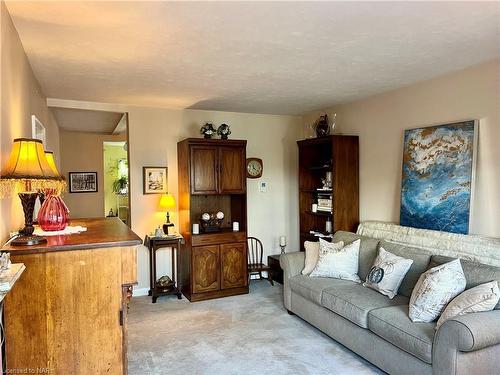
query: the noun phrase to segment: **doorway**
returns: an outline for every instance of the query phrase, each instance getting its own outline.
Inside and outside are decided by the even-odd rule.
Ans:
[[[129,188],[128,143],[124,141],[120,142],[108,141],[103,141],[103,164],[104,176],[103,180],[104,192],[104,213],[106,217],[119,217],[124,223],[128,224],[130,219]]]

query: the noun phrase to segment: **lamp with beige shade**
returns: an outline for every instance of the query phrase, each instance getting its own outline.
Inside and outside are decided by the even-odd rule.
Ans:
[[[6,166],[1,172],[0,177],[2,181],[12,192],[17,191],[22,204],[25,220],[24,228],[19,231],[19,236],[11,241],[11,245],[17,246],[41,244],[47,242],[44,237],[33,235],[34,228],[33,223],[33,212],[39,189],[56,188],[61,178],[50,165],[43,148],[43,144],[40,140],[27,138],[14,139],[11,153]]]

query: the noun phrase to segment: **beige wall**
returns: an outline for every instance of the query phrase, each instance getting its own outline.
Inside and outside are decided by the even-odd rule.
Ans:
[[[103,141],[122,141],[126,140],[126,135],[104,135],[92,133],[72,132],[61,129],[60,134],[61,169],[60,172],[68,179],[68,172],[97,172],[98,186],[98,192],[94,193],[72,193],[66,192],[63,197],[70,211],[70,217],[75,218],[105,217],[104,192],[103,186],[104,180],[104,168],[103,145]]]
[[[337,132],[345,134],[355,134],[360,136],[360,212],[361,220],[378,220],[399,222],[403,137],[405,129],[466,119],[480,119],[476,185],[471,226],[471,233],[500,237],[500,92],[500,59],[493,62],[469,68],[459,72],[365,99],[327,109],[327,113],[337,112]],[[317,117],[317,113],[305,116],[305,123],[311,123]]]
[[[46,99],[32,71],[17,33],[13,25],[4,3],[0,2],[1,51],[0,106],[0,164],[2,168],[6,162],[11,150],[12,139],[22,137],[31,137],[31,115],[35,114],[44,125],[46,129],[47,143],[44,148],[55,152],[56,162],[60,161],[59,148],[59,132],[56,121],[46,104]],[[9,231],[16,230],[23,225],[24,219],[19,199],[17,196],[0,200],[0,243],[8,239]]]
[[[296,142],[301,122],[300,117],[263,115],[193,110],[177,111],[138,109],[129,111],[130,119],[131,192],[132,228],[142,237],[164,221],[164,214],[157,211],[159,196],[142,194],[142,166],[153,165],[168,166],[169,191],[177,198],[177,142],[187,137],[199,137],[199,127],[209,120],[217,126],[224,122],[231,125],[233,139],[247,139],[247,156],[263,158],[264,165],[264,176],[258,180],[248,180],[248,226],[249,234],[260,238],[263,242],[266,254],[279,253],[278,238],[282,234],[289,238],[289,249],[298,249],[298,198],[297,151]],[[139,288],[145,288],[148,284],[147,251],[142,247],[139,253]],[[268,193],[259,193],[258,188],[259,181],[268,182]],[[158,264],[168,264],[169,254],[166,250],[159,258]],[[170,268],[159,266],[160,274],[170,273]],[[175,212],[172,216],[174,224],[179,224]]]
[[[278,238],[281,234],[289,238],[289,251],[298,248],[298,197],[297,152],[296,141],[301,131],[302,118],[291,116],[281,116],[190,110],[176,110],[66,101],[51,101],[54,104],[88,109],[127,112],[129,117],[129,128],[131,216],[132,229],[142,238],[164,221],[164,213],[158,211],[159,195],[143,195],[142,180],[142,166],[167,166],[169,190],[177,200],[177,142],[187,137],[200,137],[199,129],[205,122],[210,121],[219,126],[224,121],[232,126],[232,139],[248,139],[247,153],[248,157],[261,157],[264,162],[264,176],[258,180],[248,180],[248,217],[250,234],[262,239],[266,254],[279,253]],[[139,288],[141,292],[147,291],[149,281],[147,249],[141,246],[139,250],[138,265]],[[73,153],[78,144],[82,144],[84,140],[66,132],[61,132],[61,143],[64,160],[67,153]],[[170,272],[169,261],[169,249],[158,253],[159,274],[166,274]],[[72,194],[71,201],[65,198],[70,206],[79,204],[76,200],[83,199],[82,194]],[[268,182],[268,193],[259,193],[258,188],[259,181]],[[73,162],[63,161],[63,169],[66,173]],[[178,222],[177,212],[172,212],[171,219],[177,226]]]

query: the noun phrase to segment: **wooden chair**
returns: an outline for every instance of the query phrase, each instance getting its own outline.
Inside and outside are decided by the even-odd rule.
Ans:
[[[271,270],[269,266],[263,264],[263,246],[260,240],[254,237],[247,237],[248,251],[248,275],[249,283],[251,279],[250,276],[259,274],[259,279],[268,279],[272,286],[274,286],[271,274]],[[263,270],[267,272],[268,277],[264,278],[262,275]]]

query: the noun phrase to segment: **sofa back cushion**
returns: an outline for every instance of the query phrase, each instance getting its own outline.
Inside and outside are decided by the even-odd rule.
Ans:
[[[403,296],[410,297],[414,287],[418,280],[421,274],[427,270],[431,258],[431,254],[425,250],[417,248],[385,241],[380,241],[379,247],[383,247],[387,251],[401,257],[413,260],[413,262],[409,270],[405,276],[398,291],[398,294]]]
[[[359,261],[358,276],[362,279],[360,280],[365,280],[371,268],[373,262],[378,252],[378,248],[379,240],[374,239],[349,232],[343,231],[337,231],[333,237],[333,242],[343,241],[345,245],[347,245],[359,239],[361,240],[359,254]]]
[[[467,260],[461,259],[462,268],[466,278],[466,289],[467,289],[495,280],[497,280],[500,286],[500,267],[491,266]],[[454,258],[444,256],[434,255],[431,258],[428,268],[431,268],[441,264],[446,263],[454,259]],[[495,309],[500,309],[500,302],[496,305]]]

